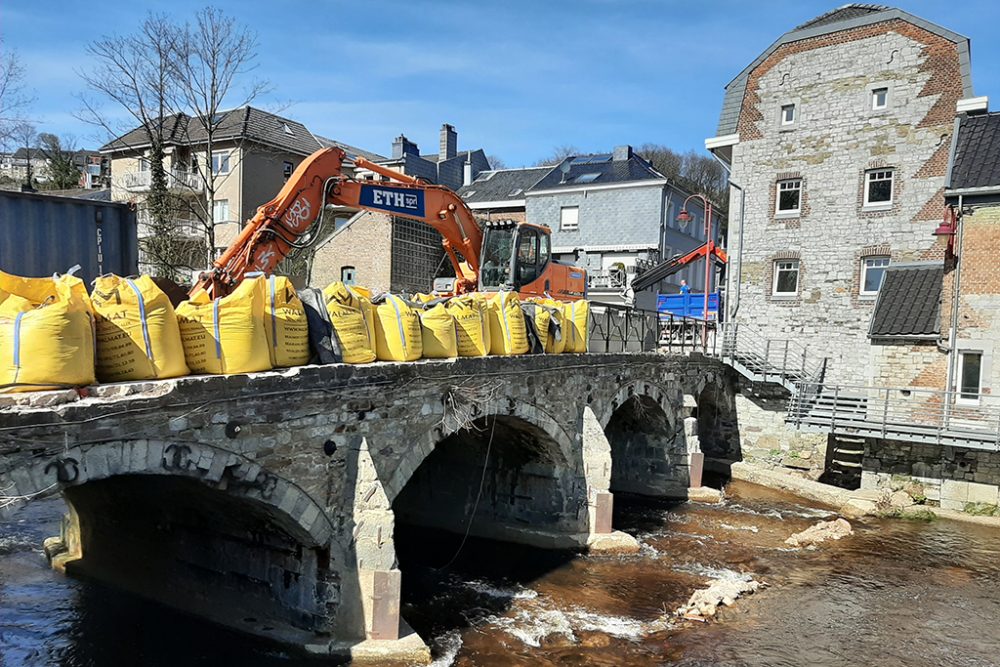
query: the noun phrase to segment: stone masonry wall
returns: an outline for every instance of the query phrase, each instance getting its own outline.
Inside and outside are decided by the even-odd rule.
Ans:
[[[895,20],[783,45],[751,73],[739,121],[740,143],[734,147],[732,178],[746,190],[745,239],[730,239],[731,256],[738,256],[739,243],[744,245],[739,319],[773,337],[790,333],[806,342],[817,356],[829,356],[828,381],[861,384],[867,377],[868,351],[867,329],[874,301],[858,295],[861,256],[876,249],[887,252],[893,262],[938,258],[942,249],[931,234],[943,212],[943,186],[955,106],[963,91],[957,45],[906,22]],[[865,169],[894,169],[893,204],[883,209],[862,206]],[[805,205],[798,216],[776,216],[774,206],[776,181],[789,177],[803,178]],[[799,292],[790,298],[772,297],[773,262],[780,257],[800,258]],[[888,110],[872,111],[871,89],[889,88]],[[791,126],[780,125],[780,108],[795,103],[797,118]]]
[[[557,528],[582,546],[601,520],[610,532],[609,480],[614,455],[602,431],[633,394],[649,398],[677,424],[689,413],[683,395],[699,396],[710,383],[725,387],[725,369],[715,361],[698,357],[672,357],[656,354],[589,354],[577,355],[469,358],[397,364],[308,366],[248,375],[189,377],[175,380],[90,387],[86,399],[70,391],[0,396],[0,495],[27,496],[132,475],[179,476],[258,507],[313,553],[292,611],[314,617],[306,628],[328,628],[337,642],[393,635],[397,628],[378,625],[398,615],[399,574],[394,551],[392,504],[435,447],[473,418],[500,414],[511,424],[524,424],[560,446],[560,479],[579,490],[564,494],[566,505],[558,510],[578,523]],[[554,502],[547,485],[522,485],[543,495],[519,500],[527,515]],[[300,572],[291,571],[280,579],[299,581]]]
[[[996,258],[996,250],[1000,245],[1000,204],[974,206],[962,217],[963,237],[961,251],[961,286],[959,300],[959,316],[956,348],[960,351],[979,351],[983,353],[982,384],[984,394],[996,394],[1000,384],[1000,364],[994,361],[996,341],[1000,340],[1000,264]],[[942,311],[943,327],[950,325],[950,311]]]
[[[944,446],[866,439],[862,483],[862,489],[884,489],[895,490],[908,488],[911,495],[923,495],[929,503],[939,505],[944,509],[965,510],[967,504],[997,506],[1000,499],[1000,452],[980,451]]]
[[[356,284],[380,291],[389,290],[391,281],[392,217],[378,213],[368,213],[340,231],[327,243],[316,250],[312,260],[312,267],[309,285],[322,289],[333,282],[341,280],[341,269],[345,266],[354,266]]]

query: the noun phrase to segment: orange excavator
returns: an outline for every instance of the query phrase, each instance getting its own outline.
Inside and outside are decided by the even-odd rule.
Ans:
[[[358,180],[343,171],[348,154],[338,148],[326,148],[312,154],[299,165],[276,197],[260,207],[209,271],[204,273],[191,291],[206,289],[213,298],[229,294],[248,272],[270,273],[295,247],[301,247],[311,226],[321,217],[326,205],[380,212],[424,222],[437,230],[443,238],[442,245],[454,269],[455,278],[435,280],[434,291],[447,294],[514,289],[524,296],[548,296],[565,302],[585,297],[587,279],[585,270],[553,261],[549,227],[523,223],[489,223],[482,230],[463,200],[447,187],[427,183],[358,157],[352,158],[355,168],[367,170],[381,176],[382,180]]]

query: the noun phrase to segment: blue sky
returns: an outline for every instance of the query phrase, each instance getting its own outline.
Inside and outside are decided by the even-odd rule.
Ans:
[[[279,108],[317,133],[385,154],[401,131],[428,153],[436,149],[440,124],[447,121],[458,128],[460,148],[482,148],[515,167],[547,156],[556,145],[574,145],[585,151],[605,151],[618,144],[656,142],[681,150],[703,150],[703,139],[714,135],[724,85],[783,32],[840,4],[838,0],[683,2],[647,0],[505,0],[500,2],[332,0],[248,0],[215,3],[259,32],[258,75],[271,81],[274,91],[257,103],[264,108]],[[80,147],[98,145],[106,138],[74,117],[84,85],[76,72],[89,66],[85,48],[95,35],[132,31],[150,8],[183,19],[205,3],[180,0],[147,2],[106,0],[90,3],[38,0],[0,0],[0,28],[5,48],[16,48],[30,73],[36,101],[30,112],[40,131],[73,135]],[[1000,5],[996,0],[966,0],[962,2],[905,2],[894,5],[971,38],[975,94],[1000,97],[1000,41],[995,37]]]

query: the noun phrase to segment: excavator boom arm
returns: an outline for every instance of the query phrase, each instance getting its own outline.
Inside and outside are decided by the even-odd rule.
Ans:
[[[338,148],[327,148],[316,152],[300,163],[277,196],[259,208],[234,241],[215,262],[212,270],[203,275],[192,290],[207,289],[214,298],[228,293],[248,273],[257,271],[269,273],[298,245],[328,204],[386,213],[424,222],[439,232],[443,238],[443,245],[455,269],[457,292],[473,291],[476,287],[479,270],[482,233],[471,212],[460,197],[446,187],[424,183],[361,158],[354,159],[356,167],[370,170],[388,180],[374,181],[358,181],[343,174],[346,153]]]

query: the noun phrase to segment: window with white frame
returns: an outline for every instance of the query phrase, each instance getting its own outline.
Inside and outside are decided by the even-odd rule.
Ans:
[[[230,154],[228,151],[212,152],[212,173],[217,175],[220,174],[228,174],[230,170]]]
[[[799,271],[799,260],[795,259],[775,260],[774,267],[774,272],[772,290],[773,296],[792,296],[796,295],[798,291]]]
[[[780,117],[782,125],[790,125],[794,123],[796,119],[796,108],[795,104],[787,104],[781,106],[781,115]]]
[[[881,286],[886,269],[890,263],[890,258],[882,255],[863,258],[861,264],[861,274],[859,284],[860,295],[865,296],[873,296],[877,294]]]
[[[570,206],[568,207],[561,207],[560,212],[560,231],[576,231],[579,227],[579,206]]]
[[[865,177],[864,206],[879,206],[891,204],[893,199],[894,182],[894,171],[890,169],[867,170]]]
[[[218,223],[226,222],[230,221],[229,212],[229,199],[219,199],[213,201],[213,222]]]
[[[887,108],[888,100],[888,87],[879,87],[881,88],[876,88],[871,91],[872,97],[872,110],[882,110]]]
[[[789,179],[777,181],[776,214],[793,214],[800,213],[802,181],[801,179]]]
[[[342,266],[341,271],[341,282],[345,285],[355,285],[355,276],[356,274],[354,266]]]
[[[963,401],[973,401],[978,402],[981,394],[982,366],[983,355],[981,351],[962,351],[960,355],[959,389],[958,400]]]

